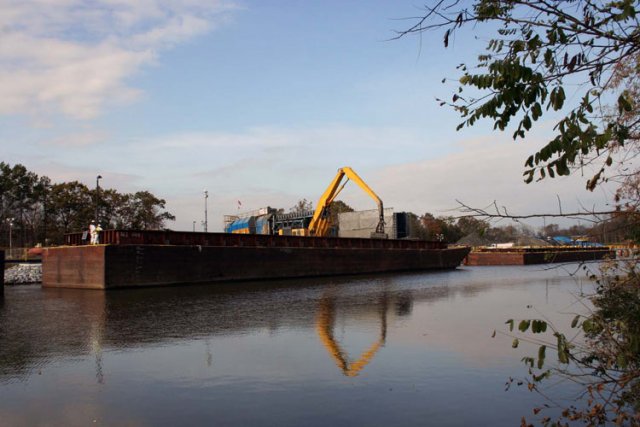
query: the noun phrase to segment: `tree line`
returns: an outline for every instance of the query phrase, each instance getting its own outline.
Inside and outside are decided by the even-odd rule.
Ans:
[[[565,227],[552,223],[536,228],[522,223],[499,226],[492,226],[490,221],[468,216],[455,217],[451,216],[435,216],[429,212],[420,216],[410,213],[410,225],[412,237],[427,240],[436,240],[440,239],[450,242],[457,242],[466,236],[475,235],[490,243],[499,243],[515,241],[522,237],[536,237],[544,239],[548,237],[565,236],[576,238],[580,237],[592,242],[607,244],[627,242],[637,242],[640,235],[640,221],[626,212],[609,214],[604,218],[595,219],[591,222],[586,224],[576,224]]]
[[[93,219],[101,223],[103,229],[111,228],[153,230],[164,228],[166,222],[175,220],[175,216],[165,210],[166,201],[147,191],[140,191],[133,193],[122,193],[110,188],[91,189],[79,181],[55,183],[47,176],[40,176],[20,164],[12,165],[0,161],[0,245],[9,246],[10,236],[13,246],[31,246],[38,243],[47,244],[59,244],[63,242],[64,234],[85,230]]]

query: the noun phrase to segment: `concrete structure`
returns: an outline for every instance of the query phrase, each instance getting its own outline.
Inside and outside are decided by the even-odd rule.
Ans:
[[[477,248],[468,254],[464,261],[465,265],[476,266],[513,265],[526,265],[551,263],[574,262],[600,260],[606,257],[615,258],[615,251],[608,248],[551,247],[540,248],[509,248],[505,249],[495,248]]]
[[[374,233],[379,220],[379,211],[375,209],[362,211],[341,213],[338,215],[339,231],[339,237],[364,238],[370,238],[372,233]],[[393,239],[397,238],[393,207],[384,209],[385,231],[389,238]]]
[[[213,282],[377,273],[385,272],[457,268],[469,251],[468,247],[449,248],[440,242],[370,239],[355,239],[203,233],[135,232],[111,230],[111,240],[123,242],[130,238],[145,241],[161,240],[186,242],[182,244],[115,244],[45,248],[43,256],[43,287],[100,289]],[[189,238],[206,240],[210,245],[195,245],[187,243]]]

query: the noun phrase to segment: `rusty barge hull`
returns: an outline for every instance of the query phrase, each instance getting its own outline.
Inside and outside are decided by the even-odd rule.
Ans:
[[[44,249],[43,258],[43,287],[101,289],[257,280],[429,270],[457,268],[471,248],[465,247],[448,248],[443,242],[299,237],[289,236],[236,235],[217,233],[188,233],[119,231],[106,238],[115,242],[91,246],[67,246]],[[200,240],[207,245],[193,243]],[[156,244],[163,240],[169,244]]]
[[[527,248],[491,249],[473,250],[467,255],[464,261],[465,265],[474,266],[524,265],[530,265],[550,263],[581,262],[602,260],[606,258],[615,258],[615,252],[608,247],[600,248],[551,247],[549,248]]]
[[[4,280],[5,258],[5,254],[4,250],[0,250],[0,299],[3,295],[4,289]]]

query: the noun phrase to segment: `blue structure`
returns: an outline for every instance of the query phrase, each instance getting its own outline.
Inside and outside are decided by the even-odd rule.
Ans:
[[[245,218],[240,218],[234,221],[224,228],[226,233],[243,234],[255,234],[255,217],[247,217]]]
[[[552,239],[556,244],[561,245],[572,246],[576,245],[576,242],[572,239],[566,236],[556,236],[552,237]]]
[[[235,219],[234,221],[226,225],[224,231],[225,233],[244,234],[273,234],[272,228],[273,220],[273,214],[266,214],[264,215],[254,215]]]
[[[554,244],[566,246],[594,247],[604,247],[604,245],[595,242],[591,242],[583,240],[575,240],[569,237],[565,236],[556,236],[551,238],[551,239]]]

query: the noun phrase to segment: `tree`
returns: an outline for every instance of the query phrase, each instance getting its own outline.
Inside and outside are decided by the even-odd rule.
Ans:
[[[640,119],[638,115],[638,78],[640,51],[640,34],[636,2],[631,0],[609,1],[511,0],[474,0],[468,8],[456,0],[440,0],[432,7],[426,5],[425,12],[412,26],[399,32],[398,37],[433,30],[444,30],[444,47],[461,27],[499,29],[488,42],[486,53],[478,56],[476,67],[461,64],[460,86],[450,101],[440,101],[453,107],[464,118],[458,129],[473,125],[482,118],[492,120],[495,129],[504,130],[515,120],[514,139],[524,138],[536,121],[549,111],[557,112],[560,117],[555,126],[555,136],[540,150],[525,161],[526,182],[531,182],[537,173],[540,179],[569,174],[572,167],[580,168],[589,163],[597,162],[597,172],[586,184],[591,191],[604,177],[605,169],[613,164],[616,152],[620,163],[624,160],[623,151],[638,150],[637,144]],[[607,108],[610,99],[614,102],[613,108]],[[464,91],[473,88],[471,96]]]
[[[127,210],[128,201],[130,196],[127,194],[122,194],[113,189],[101,189],[98,201],[98,217],[103,228],[127,228],[125,219],[128,215]],[[95,201],[95,189],[91,194]]]
[[[553,136],[542,149],[528,157],[525,162],[525,182],[565,175],[586,166],[595,167],[594,173],[587,181],[586,188],[592,191],[602,181],[614,179],[621,184],[616,200],[617,206],[605,219],[619,221],[621,217],[637,220],[640,198],[635,190],[640,172],[629,160],[640,154],[640,30],[637,1],[629,0],[606,1],[594,0],[472,0],[468,3],[451,0],[438,0],[408,28],[399,32],[398,37],[434,30],[443,30],[445,48],[453,36],[461,27],[486,28],[495,33],[488,41],[486,52],[478,57],[475,66],[460,65],[459,87],[450,100],[440,103],[454,108],[463,118],[457,129],[474,126],[481,118],[489,119],[497,130],[513,130],[513,139],[524,139],[539,119],[549,113],[556,122]],[[556,423],[544,417],[543,424],[566,425],[572,421],[581,421],[589,425],[616,424],[640,425],[640,281],[636,258],[629,263],[602,270],[597,290],[591,299],[595,310],[575,319],[571,327],[581,326],[587,340],[579,349],[558,330],[552,330],[559,364],[573,363],[587,372],[586,376],[569,374],[572,380],[584,381],[586,408],[567,407]],[[537,389],[537,384],[549,376],[551,371],[535,372],[544,366],[546,345],[542,345],[537,357],[524,358],[529,367],[530,389]],[[544,320],[528,319],[520,322],[519,330],[543,334],[548,326]],[[504,210],[488,217],[514,218]],[[613,165],[618,166],[617,175],[607,176]],[[481,210],[462,205],[472,213],[481,215]]]
[[[23,245],[28,241],[35,239],[38,225],[42,222],[42,185],[44,181],[36,174],[27,170],[23,165],[18,164],[11,167],[8,163],[0,162],[0,215],[3,219],[3,225],[8,228],[7,219],[13,218],[13,224],[12,229],[18,231],[18,242]]]
[[[313,203],[305,198],[304,198],[302,199],[301,199],[292,207],[288,210],[292,213],[297,213],[299,214],[310,211],[313,211]]]
[[[486,230],[490,228],[490,224],[485,221],[480,220],[476,218],[470,217],[463,217],[459,218],[457,224],[463,236],[470,235],[468,234],[476,233],[481,236],[485,234]]]
[[[52,184],[48,177],[38,175],[27,170],[25,166],[18,164],[13,166],[0,161],[0,230],[8,230],[10,218],[12,223],[13,236],[19,237],[17,244],[26,246],[46,240],[55,243],[61,243],[65,233],[75,232],[86,229],[96,213],[96,199],[99,219],[105,227],[148,229],[159,229],[164,227],[166,221],[176,220],[171,213],[164,211],[166,202],[147,191],[142,191],[132,194],[122,194],[113,189],[102,189],[98,198],[96,191],[77,181]],[[3,231],[2,237],[9,235]]]
[[[425,231],[425,236],[427,240],[436,240],[443,233],[442,224],[432,213],[426,213],[420,217],[420,221],[421,225]]]
[[[409,230],[409,237],[412,238],[422,240],[429,240],[427,231],[422,223],[421,218],[417,215],[413,213],[409,212],[407,214],[408,218]]]
[[[529,369],[525,381],[529,390],[539,390],[540,384],[555,374],[566,378],[583,386],[585,407],[572,405],[564,409],[556,421],[547,416],[542,419],[543,425],[568,426],[570,422],[580,422],[585,425],[617,425],[640,426],[640,289],[636,276],[615,274],[620,271],[619,262],[613,261],[605,266],[605,270],[611,267],[613,275],[591,276],[598,286],[598,291],[591,299],[594,309],[585,315],[576,315],[571,323],[572,332],[569,337],[547,321],[538,319],[527,319],[516,322],[512,319],[506,321],[512,334],[515,324],[520,332],[537,336],[523,335],[514,338],[512,346],[517,347],[521,339],[538,344],[538,351],[535,356],[522,358]],[[547,367],[547,349],[553,350],[560,366],[553,369]],[[543,407],[533,409],[536,414],[542,411]],[[522,426],[529,426],[523,417]],[[575,339],[581,336],[583,340]]]
[[[546,236],[552,237],[564,234],[560,232],[560,225],[556,224],[551,223],[553,224],[548,224],[543,227],[543,235]]]
[[[162,229],[166,221],[174,221],[176,217],[168,212],[160,212],[165,208],[166,202],[164,199],[160,199],[156,197],[148,191],[140,191],[133,194],[128,194],[123,198],[124,202],[119,211],[121,223],[125,228],[147,230],[155,230]]]
[[[455,222],[457,221],[452,217],[444,217],[442,216],[436,217],[430,213],[426,213],[420,217],[421,228],[424,230],[419,234],[428,240],[443,240],[451,242],[454,242],[460,239],[463,235],[459,226]]]
[[[334,225],[340,225],[338,220],[339,214],[349,212],[354,212],[353,208],[344,202],[340,200],[336,200],[331,203],[330,208],[330,223]]]
[[[77,181],[57,184],[52,185],[49,193],[48,202],[48,208],[49,212],[48,217],[55,226],[52,231],[52,236],[56,236],[56,241],[61,241],[63,234],[86,229],[95,215],[94,204],[94,198],[87,186]]]

